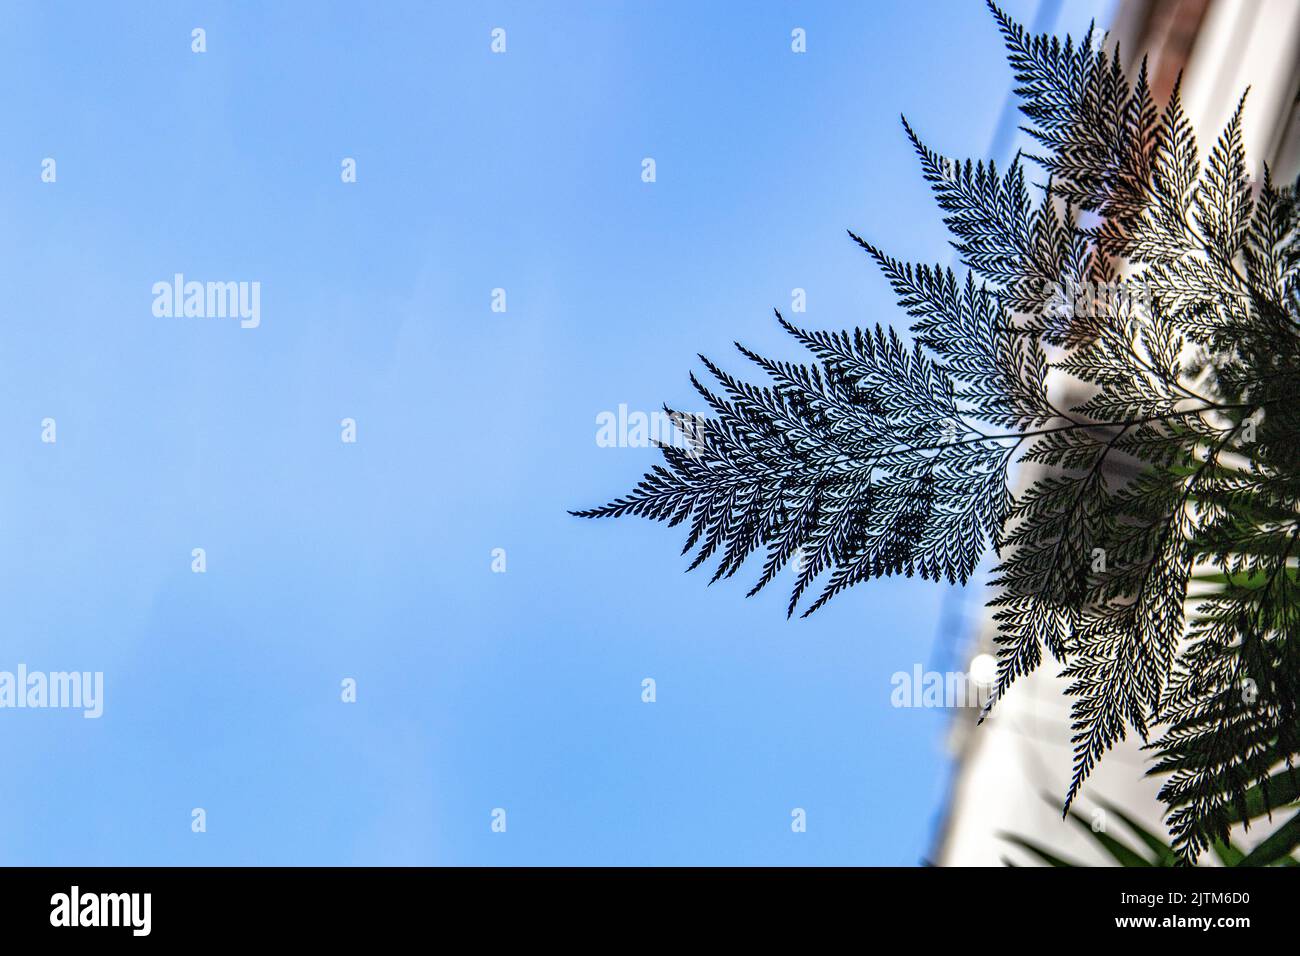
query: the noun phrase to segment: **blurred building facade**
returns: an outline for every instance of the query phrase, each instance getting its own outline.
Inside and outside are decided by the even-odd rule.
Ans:
[[[1243,90],[1250,88],[1244,119],[1243,137],[1252,176],[1268,162],[1276,182],[1293,182],[1300,171],[1300,0],[1119,0],[1108,26],[1110,42],[1117,42],[1132,77],[1145,54],[1156,102],[1163,105],[1181,73],[1183,104],[1195,129],[1202,157],[1228,121]],[[1033,858],[1003,838],[1008,832],[1025,837],[1079,862],[1100,865],[1109,862],[1086,835],[1060,817],[1060,802],[1069,785],[1072,762],[1066,681],[1057,677],[1050,659],[1032,676],[1020,679],[987,722],[976,727],[974,711],[958,709],[950,731],[956,763],[948,800],[931,859],[939,865],[1035,864]],[[1078,807],[1087,820],[1097,806],[1088,797],[1096,796],[1121,808],[1157,833],[1164,832],[1157,795],[1161,780],[1143,777],[1148,764],[1139,740],[1130,737],[1107,754],[1086,785]],[[986,617],[972,637],[968,656],[992,653],[992,621]],[[1045,0],[1034,28],[1051,32],[1060,3]]]

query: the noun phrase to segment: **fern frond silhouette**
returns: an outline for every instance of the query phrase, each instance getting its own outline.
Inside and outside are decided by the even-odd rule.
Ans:
[[[1294,760],[1300,753],[1300,411],[1300,216],[1296,187],[1249,179],[1241,134],[1245,97],[1203,161],[1176,87],[1162,108],[1154,102],[1144,62],[1130,81],[1117,52],[1090,32],[1080,43],[1030,34],[989,3],[1006,44],[1024,116],[1041,155],[1016,157],[1007,169],[940,155],[903,121],[955,247],[961,269],[901,262],[851,231],[850,236],[879,266],[911,321],[910,342],[888,327],[827,334],[777,320],[813,357],[807,365],[774,360],[737,345],[767,380],[750,385],[701,355],[712,382],[691,380],[712,412],[627,495],[581,517],[637,515],[689,527],[684,553],[695,552],[692,569],[716,557],[714,580],[733,575],[758,551],[763,558],[754,594],[793,562],[796,571],[788,611],[809,614],[856,583],[895,574],[966,583],[990,546],[1000,558],[993,577],[999,667],[994,702],[1049,655],[1071,682],[1074,764],[1066,811],[1102,754],[1131,732],[1147,741],[1161,775],[1174,849],[1188,862],[1245,820],[1247,802],[1295,792]],[[1031,463],[1033,480],[1018,492],[1010,479],[1016,463]],[[1044,170],[1046,186],[1030,187],[1026,162]]]

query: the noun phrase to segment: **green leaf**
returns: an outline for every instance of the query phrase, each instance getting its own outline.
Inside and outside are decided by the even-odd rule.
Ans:
[[[1236,814],[1235,819],[1242,821],[1269,814],[1274,810],[1279,809],[1300,799],[1300,770],[1289,769],[1280,772],[1269,778],[1266,785],[1262,783],[1252,787],[1245,793],[1246,814]]]
[[[1012,834],[1000,833],[1002,838],[1018,846],[1037,857],[1051,867],[1066,868],[1076,868],[1080,864],[1073,863],[1059,857],[1037,844]]]
[[[1159,837],[1139,824],[1131,817],[1115,806],[1099,799],[1097,802],[1110,813],[1118,818],[1144,843],[1152,850],[1155,856],[1157,866],[1171,867],[1176,865],[1177,857],[1171,846]]]
[[[1300,813],[1299,812],[1257,846],[1239,862],[1239,866],[1267,866],[1289,855],[1300,843]]]
[[[1212,844],[1212,848],[1225,867],[1233,867],[1238,866],[1245,857],[1244,853],[1221,840],[1217,840]]]
[[[1109,855],[1122,867],[1149,867],[1154,864],[1123,843],[1103,831],[1094,830],[1091,824],[1076,813],[1071,811],[1068,818],[1095,840],[1102,848]]]

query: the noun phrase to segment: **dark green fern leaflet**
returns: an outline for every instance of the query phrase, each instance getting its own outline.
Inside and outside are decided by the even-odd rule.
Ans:
[[[903,121],[956,249],[960,269],[898,261],[869,240],[849,235],[881,269],[911,321],[909,337],[885,327],[832,333],[802,329],[776,316],[811,357],[804,364],[771,359],[737,346],[764,375],[756,385],[701,357],[711,381],[691,380],[713,414],[692,421],[687,448],[663,447],[664,459],[627,495],[581,516],[639,515],[686,527],[693,568],[714,559],[714,579],[733,575],[757,552],[762,564],[752,595],[793,564],[789,612],[811,613],[854,584],[895,573],[965,583],[991,545],[1000,559],[993,576],[999,666],[995,700],[1051,656],[1069,680],[1075,756],[1067,809],[1099,758],[1120,739],[1135,732],[1153,749],[1176,851],[1188,862],[1249,818],[1242,807],[1300,755],[1300,572],[1300,236],[1296,187],[1250,179],[1241,134],[1245,100],[1203,156],[1176,89],[1165,105],[1154,102],[1144,62],[1131,80],[1116,50],[1088,34],[1080,44],[1029,34],[990,4],[1004,39],[1036,156],[1017,156],[1008,168],[942,156]],[[1024,488],[1013,495],[1009,471],[1018,463],[1030,469]]]

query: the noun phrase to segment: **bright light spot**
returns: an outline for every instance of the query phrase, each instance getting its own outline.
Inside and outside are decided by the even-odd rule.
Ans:
[[[997,666],[995,658],[989,654],[979,654],[971,660],[968,673],[972,680],[980,684],[991,684],[995,682],[997,673]]]

